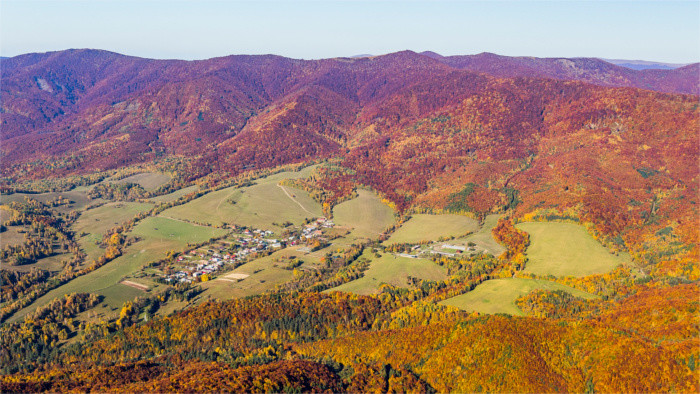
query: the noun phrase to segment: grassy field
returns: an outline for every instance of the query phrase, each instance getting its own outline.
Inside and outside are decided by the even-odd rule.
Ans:
[[[77,278],[41,297],[28,307],[20,311],[8,320],[15,321],[28,313],[58,297],[75,292],[82,292],[95,293],[106,296],[104,301],[110,308],[118,308],[126,301],[134,299],[134,294],[142,294],[142,291],[118,283],[123,279],[136,272],[143,266],[149,262],[163,258],[168,250],[173,250],[177,251],[185,249],[187,243],[203,242],[212,237],[224,234],[224,230],[193,225],[168,219],[155,217],[145,219],[135,227],[131,234],[138,236],[141,240],[129,246],[123,255],[92,272],[88,274]]]
[[[392,208],[381,202],[381,199],[374,193],[370,191],[359,189],[357,198],[344,202],[336,206],[333,211],[334,221],[337,225],[353,228],[350,237],[359,238],[376,238],[388,227],[392,225],[396,222]]]
[[[169,182],[172,178],[171,176],[166,174],[154,172],[149,172],[145,173],[141,173],[137,174],[118,180],[114,181],[108,180],[108,182],[117,184],[122,183],[134,183],[138,184],[147,190],[154,190],[160,186],[165,184]]]
[[[478,231],[465,237],[450,241],[450,243],[458,245],[467,245],[470,241],[477,245],[478,250],[497,256],[504,252],[505,248],[494,239],[491,231],[496,225],[500,216],[497,214],[493,214],[486,217],[482,226]]]
[[[88,263],[100,257],[105,251],[96,244],[101,242],[103,235],[110,229],[131,219],[139,213],[149,210],[153,206],[152,204],[129,202],[112,202],[90,210],[84,211],[78,219],[72,226],[72,230],[79,236],[78,243],[87,255],[85,262]]]
[[[3,247],[11,245],[16,245],[24,243],[25,239],[25,234],[19,231],[25,227],[21,226],[9,226],[6,231],[0,233],[0,247]]]
[[[12,215],[10,210],[2,207],[1,205],[0,207],[0,224],[3,223],[11,218]],[[3,202],[4,202],[6,196],[2,196]]]
[[[190,187],[183,188],[171,193],[155,197],[150,200],[159,203],[165,203],[169,202],[174,201],[187,194],[194,192],[198,190],[198,186],[188,186]]]
[[[63,253],[39,259],[36,263],[28,264],[17,266],[13,266],[2,264],[2,268],[8,270],[22,272],[26,272],[30,271],[35,268],[40,269],[57,272],[63,270],[63,260],[69,260],[73,257],[71,253]]]
[[[364,277],[358,279],[344,284],[326,291],[340,291],[358,294],[370,294],[379,292],[379,288],[382,283],[386,283],[399,287],[409,287],[408,280],[408,276],[430,280],[444,280],[446,277],[446,270],[442,267],[426,259],[415,259],[396,256],[392,254],[384,254],[378,258],[373,255],[373,253],[366,251],[362,257],[372,260],[369,268],[365,273]]]
[[[415,214],[411,218],[392,234],[385,244],[398,243],[417,243],[423,241],[436,241],[441,237],[459,236],[479,229],[479,223],[475,220],[462,215],[446,214],[441,215]]]
[[[572,276],[579,277],[608,272],[617,266],[629,261],[629,256],[625,255],[615,256],[589,234],[583,226],[570,223],[548,222],[530,222],[517,224],[518,228],[530,234],[530,245],[525,253],[529,260],[524,270],[539,275]]]
[[[322,216],[321,206],[305,192],[294,188],[277,186],[282,179],[307,176],[310,171],[310,167],[298,172],[286,172],[274,175],[258,181],[254,186],[239,188],[229,188],[210,193],[188,203],[163,211],[160,216],[193,221],[215,225],[219,225],[225,222],[230,223],[275,231],[281,229],[273,223],[280,224],[287,221],[297,224],[301,223],[307,218],[314,218]]]
[[[514,304],[516,299],[537,289],[552,290],[563,290],[568,292],[575,296],[588,299],[596,298],[594,295],[563,285],[551,281],[517,278],[506,278],[486,281],[470,292],[439,302],[441,304],[454,306],[464,310],[490,314],[499,313],[504,313],[521,316],[525,314]]]
[[[91,203],[102,201],[101,199],[91,200],[87,197],[87,191],[89,187],[81,187],[65,192],[58,192],[35,194],[16,193],[9,195],[2,195],[2,201],[4,205],[14,201],[24,201],[24,198],[27,197],[45,203],[60,196],[72,202],[72,203],[60,206],[55,208],[58,212],[67,213],[73,210],[81,210],[86,206]]]
[[[179,221],[161,217],[149,217],[140,222],[132,231],[130,234],[151,240],[168,241],[173,241],[184,246],[188,243],[194,244],[203,242],[213,237],[224,235],[226,231],[222,229],[213,228],[204,226],[195,225]]]
[[[139,213],[146,211],[152,208],[153,204],[130,202],[112,202],[90,210],[84,211],[78,219],[72,226],[72,230],[79,234],[83,232],[101,235],[108,230],[133,218]]]

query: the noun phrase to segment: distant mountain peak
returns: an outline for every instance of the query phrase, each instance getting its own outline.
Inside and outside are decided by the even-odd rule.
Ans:
[[[444,57],[443,56],[435,52],[431,51],[424,51],[419,54],[425,56],[435,59],[439,59]]]

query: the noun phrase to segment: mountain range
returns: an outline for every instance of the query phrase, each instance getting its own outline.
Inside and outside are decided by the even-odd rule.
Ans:
[[[543,83],[541,79],[572,80],[603,86],[628,86],[662,92],[698,94],[698,64],[671,70],[632,70],[591,58],[563,59],[514,58],[487,54],[443,57],[429,52],[419,54],[408,51],[367,58],[345,58],[305,61],[273,56],[231,56],[200,61],[154,60],[126,56],[99,50],[69,50],[58,52],[22,55],[4,60],[2,71],[2,137],[3,173],[7,174],[13,163],[71,154],[84,156],[83,162],[95,168],[106,168],[146,159],[158,153],[195,154],[232,139],[251,139],[263,127],[273,134],[279,131],[281,114],[286,118],[302,116],[304,125],[295,132],[295,140],[304,139],[304,155],[328,153],[356,138],[370,124],[390,120],[382,112],[398,100],[413,97],[412,102],[391,116],[402,121],[452,106],[469,96],[506,85],[498,78],[510,78],[509,85],[527,89]],[[96,149],[114,153],[113,159],[94,163],[91,157]],[[454,85],[444,89],[427,86],[444,83]]]
[[[5,231],[19,223],[48,239],[48,246],[84,230],[57,231],[64,220],[84,219],[100,226],[113,220],[97,210],[103,207],[113,213],[148,204],[153,208],[99,236],[78,236],[106,254],[99,258],[108,269],[146,251],[143,241],[161,242],[144,223],[153,220],[206,228],[194,214],[221,204],[243,206],[254,200],[279,221],[277,204],[266,205],[269,194],[246,201],[253,188],[278,189],[308,212],[284,187],[306,191],[328,217],[360,187],[378,193],[373,199],[395,222],[379,238],[422,213],[467,215],[484,223],[498,214],[494,227],[471,235],[501,242],[507,251],[498,257],[483,252],[452,260],[435,254],[433,262],[459,268],[442,283],[408,277],[412,291],[384,284],[376,295],[360,296],[317,290],[275,293],[223,302],[208,301],[163,318],[150,315],[170,291],[126,302],[115,322],[86,323],[80,344],[56,348],[54,338],[73,341],[57,322],[78,327],[70,317],[104,302],[95,296],[75,294],[27,317],[21,325],[6,325],[1,357],[14,363],[3,378],[0,384],[6,392],[89,390],[166,391],[432,391],[640,391],[697,391],[699,241],[700,63],[673,69],[635,70],[593,58],[549,59],[492,55],[452,56],[404,51],[380,56],[303,60],[274,56],[232,56],[196,61],[142,59],[99,50],[71,50],[14,57],[2,60],[0,124],[0,189],[5,193],[74,192],[95,200],[83,210],[48,216],[49,206],[69,210],[71,194],[42,203],[16,196]],[[562,291],[534,292],[518,299],[531,317],[479,316],[443,309],[434,303],[468,293],[492,278],[521,280],[523,263],[530,264],[530,236],[514,224],[534,221],[577,223],[610,254],[628,255],[630,262],[604,273],[581,277],[530,276],[540,281],[554,280],[599,296],[585,301]],[[356,262],[371,276],[363,251],[378,259],[397,251],[411,252],[422,245],[374,242],[326,253],[322,264],[335,276],[321,277],[317,268],[289,272],[287,255],[267,262],[280,271],[335,287],[337,278],[351,278]],[[31,288],[18,279],[2,290],[35,295],[64,283],[46,274]],[[148,173],[166,178],[167,182],[150,190],[127,180]],[[295,175],[295,179],[256,181],[281,169]],[[193,202],[183,220],[159,216]],[[147,265],[174,267],[176,255],[169,251],[167,259]],[[94,261],[77,275],[98,274],[101,266]],[[595,259],[586,252],[576,252],[583,265]],[[574,238],[566,238],[556,248],[567,249]],[[175,193],[177,201],[153,203]],[[2,308],[25,307],[23,299]],[[306,176],[291,171],[305,166]],[[44,275],[34,269],[24,277]],[[289,385],[298,378],[305,386]]]

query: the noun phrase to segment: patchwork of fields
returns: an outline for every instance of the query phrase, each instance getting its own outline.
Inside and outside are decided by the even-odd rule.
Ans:
[[[629,261],[629,255],[614,255],[590,235],[583,226],[570,223],[548,222],[528,222],[518,224],[517,227],[530,235],[530,245],[525,253],[529,259],[525,271],[538,275],[569,276],[580,277],[608,272],[616,267]]]
[[[253,185],[218,190],[140,221],[127,235],[136,239],[121,256],[89,274],[79,277],[45,295],[9,319],[15,321],[55,298],[74,292],[92,292],[104,296],[104,302],[97,311],[102,315],[114,314],[121,305],[146,291],[167,286],[150,279],[152,272],[145,268],[150,262],[162,259],[170,252],[182,252],[190,244],[203,243],[227,233],[226,224],[273,231],[279,234],[322,216],[321,206],[304,191],[279,184],[283,179],[307,177],[314,167],[308,167],[298,172],[283,172],[257,180]],[[458,257],[483,253],[498,256],[505,250],[491,235],[500,215],[489,215],[482,224],[466,216],[449,214],[436,215],[416,214],[395,230],[381,248],[395,244],[416,245],[410,253],[393,253],[366,249],[361,258],[370,261],[363,277],[328,290],[365,294],[380,293],[382,284],[408,288],[420,280],[440,281],[447,278],[447,269],[431,261],[431,255],[440,254]],[[213,279],[198,284],[203,291],[196,301],[244,297],[269,291],[294,278],[293,270],[284,267],[287,261],[298,258],[301,270],[319,270],[326,255],[349,248],[352,244],[376,239],[397,222],[395,212],[372,191],[359,188],[357,197],[336,206],[333,211],[335,227],[327,231],[330,241],[314,252],[302,245],[285,248],[235,267]],[[609,271],[629,260],[628,256],[612,254],[588,234],[583,227],[568,223],[519,223],[517,227],[531,234],[531,244],[526,253],[529,260],[524,271],[542,276],[584,276]],[[195,185],[142,202],[107,202],[95,208],[84,210],[89,203],[102,203],[100,199],[91,201],[86,196],[89,186],[67,192],[30,195],[41,201],[50,201],[60,195],[72,202],[59,208],[65,211],[72,209],[83,211],[72,227],[89,263],[105,252],[99,245],[107,231],[154,207],[156,203],[173,201],[198,189]],[[483,313],[523,314],[514,304],[514,299],[535,289],[564,290],[586,299],[594,296],[551,281],[514,278],[487,281],[468,293],[441,303]],[[170,181],[168,174],[140,173],[115,182],[134,182],[152,191]],[[48,257],[21,270],[37,267],[60,270],[62,255]],[[3,244],[19,243],[24,238],[17,228],[11,228],[1,235]],[[4,201],[23,199],[24,195],[14,194]],[[176,302],[178,309],[187,303]],[[172,304],[163,310],[176,308]],[[6,220],[6,211],[0,212]]]
[[[257,181],[255,185],[241,188],[232,187],[212,192],[185,204],[171,208],[161,213],[159,216],[204,224],[218,226],[229,223],[268,230],[280,230],[282,223],[289,221],[295,224],[300,224],[306,219],[311,219],[322,216],[321,206],[305,192],[291,187],[281,187],[277,184],[283,179],[303,177],[311,171],[310,167],[298,172],[285,172],[273,175]]]

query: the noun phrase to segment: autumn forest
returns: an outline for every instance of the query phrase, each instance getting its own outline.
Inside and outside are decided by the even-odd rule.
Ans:
[[[699,209],[700,65],[694,64],[667,70],[633,70],[598,59],[521,58],[492,55],[451,56],[405,51],[379,56],[302,60],[270,55],[224,57],[193,61],[144,59],[100,50],[68,50],[2,58],[0,128],[0,279],[0,386],[3,392],[693,392],[700,391],[700,247]]]

